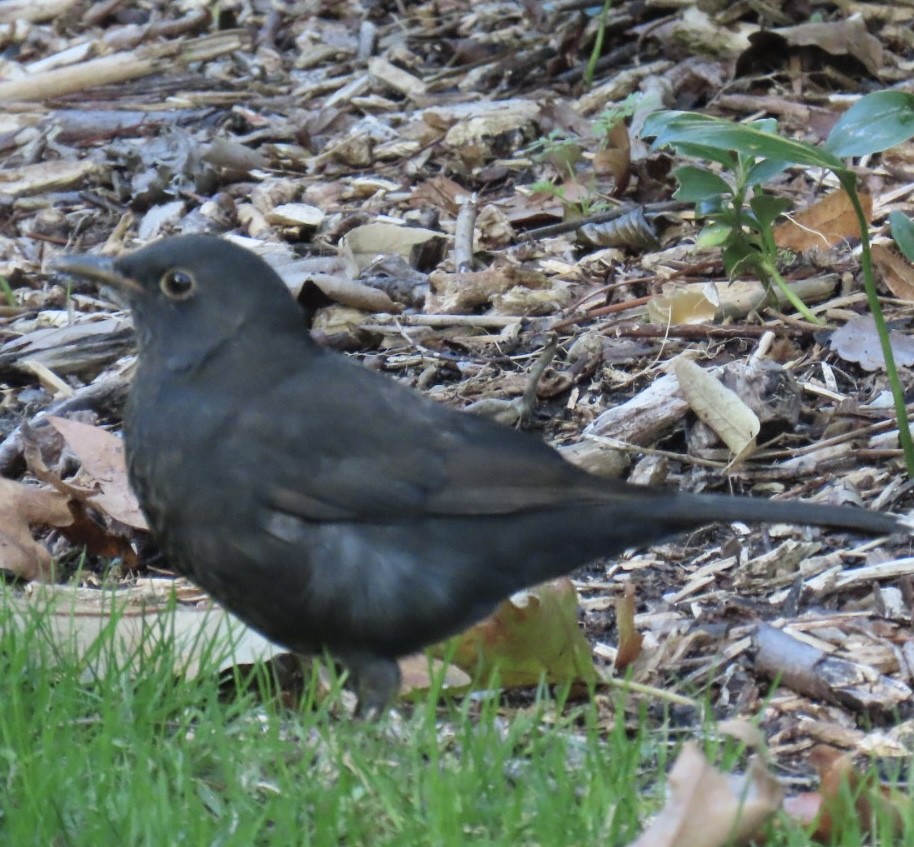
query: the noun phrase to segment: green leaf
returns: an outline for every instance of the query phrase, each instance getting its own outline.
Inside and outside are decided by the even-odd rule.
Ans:
[[[755,186],[771,180],[789,167],[790,163],[773,159],[763,159],[752,166],[747,173],[746,182],[747,186]]]
[[[697,202],[732,194],[733,190],[729,184],[719,176],[703,168],[692,166],[681,166],[674,171],[674,175],[679,183],[679,187],[674,195],[675,199],[688,202]]]
[[[860,156],[880,152],[905,141],[914,135],[914,95],[899,91],[880,91],[862,97],[836,123],[824,145],[824,149],[839,157]]]
[[[693,158],[717,162],[731,170],[735,169],[737,162],[736,157],[732,151],[697,143],[678,143],[674,146],[679,154]],[[641,138],[647,138],[657,136],[652,145],[653,149],[657,149],[669,143],[665,138],[666,129],[671,117],[693,114],[692,113],[669,111],[657,111],[648,116],[641,131]]]
[[[719,247],[726,243],[731,231],[731,227],[722,224],[712,223],[704,228],[699,234],[696,240],[696,246],[702,249],[706,249]]]
[[[766,228],[771,226],[778,216],[791,207],[792,203],[788,199],[776,197],[766,194],[757,194],[750,200],[750,207],[759,223]]]
[[[730,204],[725,203],[724,195],[715,195],[695,203],[695,214],[697,219],[712,218],[716,221],[731,226],[737,225],[738,220],[732,209]]]
[[[778,126],[776,118],[763,118],[750,122],[749,126],[753,127],[763,132],[770,134],[776,134]]]
[[[892,236],[901,251],[908,260],[914,262],[914,222],[907,216],[901,212],[897,211],[892,211],[889,216],[890,227]]]
[[[752,270],[761,277],[761,266],[760,261],[761,257],[757,249],[755,249],[747,238],[740,236],[732,239],[723,249],[721,256],[727,275],[732,278],[748,270]],[[766,279],[762,278],[763,283],[767,283]]]
[[[783,138],[763,131],[757,128],[694,113],[682,112],[663,112],[651,114],[645,122],[642,134],[646,136],[655,135],[654,147],[669,145],[679,150],[684,145],[696,145],[721,152],[728,151],[758,158],[774,159],[789,163],[809,165],[837,170],[845,170],[843,162],[831,153],[802,142]]]
[[[725,150],[710,146],[699,144],[682,143],[674,145],[676,150],[682,156],[716,162],[720,164],[728,170],[735,170],[737,166],[737,158],[733,152],[729,150]]]

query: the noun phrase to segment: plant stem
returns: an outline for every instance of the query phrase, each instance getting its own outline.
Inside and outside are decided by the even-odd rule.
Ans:
[[[899,440],[905,457],[905,461],[909,476],[914,480],[914,445],[907,416],[904,392],[900,380],[892,349],[888,330],[881,307],[873,276],[871,250],[868,234],[869,222],[860,203],[856,190],[856,176],[850,171],[834,171],[849,197],[858,220],[861,238],[863,281],[868,304],[873,317],[885,361],[887,377],[892,392],[899,432]]]

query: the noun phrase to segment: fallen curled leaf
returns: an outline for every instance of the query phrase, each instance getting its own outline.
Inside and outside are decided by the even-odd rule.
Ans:
[[[628,125],[620,121],[614,125],[605,138],[606,146],[594,153],[593,165],[595,173],[599,175],[609,174],[615,178],[614,195],[619,196],[623,194],[629,182],[631,169],[631,144]]]
[[[97,483],[99,491],[88,498],[88,503],[119,522],[137,529],[146,530],[148,526],[128,481],[123,441],[111,433],[98,427],[50,415],[47,420],[62,436],[71,450],[81,462],[83,471]]]
[[[439,660],[420,653],[401,658],[398,662],[401,673],[400,697],[427,692],[430,688],[434,679],[440,674],[442,679],[441,686],[443,691],[464,690],[469,687],[471,680],[470,676],[462,670],[454,665],[446,665]]]
[[[349,231],[340,241],[340,253],[345,258],[353,278],[380,255],[398,254],[408,258],[413,248],[426,242],[431,239],[444,237],[442,233],[423,228],[403,226],[389,223],[377,222],[356,227]]]
[[[807,792],[784,799],[784,811],[805,826],[816,825],[813,835],[817,840],[828,841],[835,834],[845,832],[851,824],[864,836],[871,833],[876,826],[881,838],[901,835],[906,819],[910,818],[912,808],[910,796],[881,784],[872,772],[863,773],[855,768],[849,755],[827,745],[819,745],[810,752],[809,759],[819,772],[820,788],[818,792]]]
[[[854,16],[850,19],[831,21],[815,21],[776,29],[772,31],[783,38],[790,47],[795,48],[813,46],[835,56],[851,56],[861,62],[873,76],[878,78],[883,64],[883,49],[878,38],[870,33],[862,16]]]
[[[914,266],[882,245],[874,244],[871,248],[873,262],[880,273],[886,286],[896,298],[910,302],[914,302]]]
[[[669,776],[669,798],[651,825],[630,847],[719,847],[742,844],[757,836],[761,827],[781,807],[782,787],[756,756],[752,759],[745,775],[726,774],[713,767],[706,759],[694,742],[688,742],[683,747]]]
[[[212,667],[214,660],[222,670],[266,660],[285,652],[220,607],[190,608],[169,601],[176,587],[175,580],[158,580],[155,597],[142,588],[113,591],[79,588],[68,585],[30,585],[25,595],[7,595],[2,599],[10,614],[10,626],[33,635],[35,650],[42,649],[42,659],[52,664],[66,657],[79,660],[89,677],[103,673],[113,663],[120,673],[136,672],[146,657],[167,655],[174,663],[174,673],[188,680],[197,677],[203,667]],[[40,617],[41,627],[29,626],[35,616]],[[162,650],[163,641],[168,643],[167,651]]]
[[[736,460],[742,459],[754,452],[756,445],[755,440],[761,425],[757,416],[738,395],[689,359],[679,358],[674,365],[674,371],[683,394],[697,417],[712,429],[735,455]]]
[[[719,305],[708,298],[707,286],[671,286],[669,291],[665,289],[663,294],[652,297],[647,306],[647,314],[652,323],[668,325],[700,324],[713,322]]]
[[[634,662],[640,655],[644,637],[636,630],[634,621],[636,601],[635,596],[635,585],[630,582],[625,585],[622,597],[617,597],[615,605],[617,627],[619,634],[619,641],[615,664],[616,670],[622,671]]]
[[[428,307],[431,311],[449,314],[470,314],[480,307],[490,304],[496,296],[503,295],[510,290],[518,287],[530,290],[548,290],[551,284],[548,278],[542,273],[528,271],[510,266],[492,268],[476,272],[464,272],[450,273],[438,270],[429,275],[431,290]]]
[[[742,718],[732,718],[719,721],[716,728],[719,735],[736,739],[741,742],[747,747],[755,749],[763,749],[765,745],[765,735],[758,726]]]
[[[812,249],[822,249],[836,245],[849,238],[859,237],[860,230],[854,209],[847,194],[843,189],[828,195],[808,208],[791,215],[787,221],[774,228],[774,239],[778,247],[799,252]],[[867,220],[871,219],[873,202],[871,197],[861,193],[859,197]]]
[[[0,568],[28,580],[52,578],[52,562],[50,554],[44,546],[33,538],[30,527],[34,525],[61,527],[72,523],[73,517],[67,505],[68,496],[51,489],[29,486],[0,477]]]
[[[577,594],[570,580],[562,578],[516,594],[502,603],[494,613],[441,648],[434,648],[435,655],[451,655],[453,663],[467,671],[485,684],[497,669],[499,682],[504,687],[534,685],[544,678],[549,682],[590,681],[596,677],[590,644],[581,632],[577,619]]]
[[[876,329],[875,320],[869,315],[862,315],[848,321],[830,336],[829,345],[842,359],[858,363],[863,369],[870,371],[885,369],[885,364],[880,342]],[[901,367],[908,367],[914,364],[914,340],[909,335],[896,331],[890,331],[889,338],[896,364]]]

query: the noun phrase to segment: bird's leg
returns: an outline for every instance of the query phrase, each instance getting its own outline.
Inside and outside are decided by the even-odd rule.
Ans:
[[[395,659],[364,653],[349,653],[339,657],[350,672],[353,687],[357,696],[355,716],[366,719],[374,719],[382,716],[397,696],[401,681],[401,675],[398,663]]]

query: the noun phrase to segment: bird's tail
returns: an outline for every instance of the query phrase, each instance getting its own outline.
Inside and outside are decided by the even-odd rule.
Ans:
[[[856,531],[873,535],[888,535],[898,532],[910,533],[914,527],[911,519],[893,514],[852,507],[796,501],[783,501],[722,495],[681,493],[664,503],[664,519],[673,524],[681,522],[684,527],[693,527],[704,522],[744,521],[748,523],[777,522],[828,527]]]

